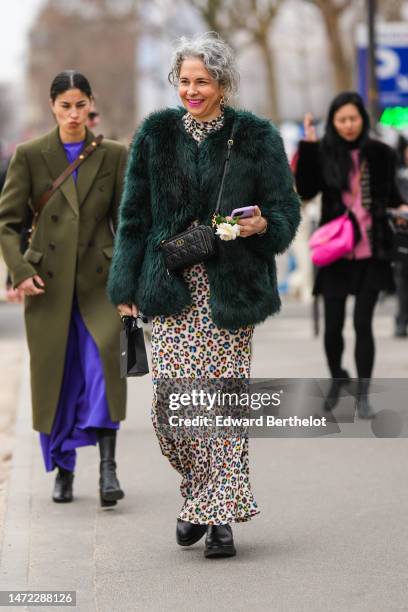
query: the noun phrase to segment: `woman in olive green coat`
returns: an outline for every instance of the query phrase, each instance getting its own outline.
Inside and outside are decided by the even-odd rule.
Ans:
[[[31,365],[33,425],[40,435],[46,470],[58,469],[53,496],[55,502],[73,501],[72,487],[77,447],[99,442],[101,456],[100,493],[102,505],[114,505],[124,496],[116,476],[115,451],[116,432],[125,416],[126,389],[124,380],[120,379],[118,345],[120,326],[115,309],[106,297],[106,282],[112,254],[113,234],[121,192],[123,171],[126,160],[126,148],[121,144],[106,140],[66,179],[47,202],[41,213],[28,249],[22,255],[20,249],[20,232],[28,213],[37,209],[38,200],[67,167],[95,138],[85,126],[92,101],[92,92],[87,78],[74,71],[59,73],[51,85],[50,104],[58,126],[45,136],[18,146],[9,168],[0,203],[0,244],[15,287],[25,298],[25,318]]]

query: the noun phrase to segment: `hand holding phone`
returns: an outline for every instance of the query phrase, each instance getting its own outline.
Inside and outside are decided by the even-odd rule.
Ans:
[[[254,216],[255,212],[256,206],[247,206],[245,207],[237,208],[232,211],[230,216],[233,218],[238,217],[241,219],[248,218]]]
[[[267,226],[267,222],[265,223],[266,219],[263,218],[260,208],[256,205],[238,208],[233,210],[230,216],[230,218],[238,220],[238,224],[240,227],[240,237],[243,238],[259,233],[265,230]]]

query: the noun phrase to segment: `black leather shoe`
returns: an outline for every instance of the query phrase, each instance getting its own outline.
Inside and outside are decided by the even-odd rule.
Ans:
[[[110,430],[105,434],[106,430],[101,430],[101,433],[98,433],[98,438],[100,453],[100,479],[99,483],[100,495],[100,502],[102,507],[110,507],[116,505],[118,500],[124,498],[124,493],[120,486],[116,473],[115,451],[116,441],[116,430]]]
[[[209,525],[207,529],[207,534],[205,542],[205,549],[204,554],[206,558],[225,557],[236,556],[236,550],[234,546],[232,530],[231,526],[228,524],[223,525]]]
[[[73,501],[73,485],[74,473],[59,467],[56,478],[52,497],[53,501],[57,503],[68,503]]]
[[[177,543],[181,546],[190,546],[196,543],[203,537],[207,530],[207,525],[198,524],[194,524],[177,518],[176,537]]]

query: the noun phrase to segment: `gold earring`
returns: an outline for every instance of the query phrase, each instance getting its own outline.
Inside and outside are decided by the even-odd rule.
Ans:
[[[222,111],[225,107],[225,105],[226,101],[224,96],[222,96],[220,100],[220,107]]]

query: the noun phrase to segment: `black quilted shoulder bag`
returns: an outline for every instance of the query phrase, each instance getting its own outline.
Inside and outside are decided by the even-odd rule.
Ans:
[[[201,262],[211,257],[215,252],[215,239],[214,228],[206,225],[196,225],[168,239],[161,242],[161,247],[168,272],[180,270]],[[217,216],[220,209],[225,179],[227,173],[231,152],[234,142],[235,123],[232,127],[230,136],[227,142],[227,149],[223,172],[213,219]]]

